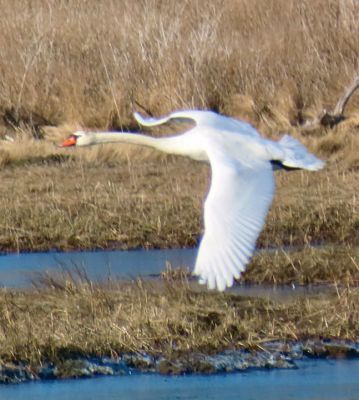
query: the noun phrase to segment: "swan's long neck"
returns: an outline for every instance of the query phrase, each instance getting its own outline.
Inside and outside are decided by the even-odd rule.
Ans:
[[[125,143],[136,144],[149,147],[158,148],[159,150],[163,150],[160,148],[161,142],[160,138],[155,138],[148,136],[140,134],[129,133],[121,132],[96,132],[87,134],[91,137],[91,144],[119,143]]]
[[[91,136],[91,144],[110,143],[124,143],[140,145],[148,147],[151,147],[166,153],[187,156],[194,159],[202,161],[206,161],[208,160],[207,156],[201,147],[196,145],[192,135],[183,134],[170,137],[153,137],[141,134],[121,132],[95,132],[87,134]]]

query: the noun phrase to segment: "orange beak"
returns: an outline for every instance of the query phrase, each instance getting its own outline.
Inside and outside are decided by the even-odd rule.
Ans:
[[[59,147],[68,147],[75,146],[76,144],[76,136],[74,135],[72,135],[68,137]]]

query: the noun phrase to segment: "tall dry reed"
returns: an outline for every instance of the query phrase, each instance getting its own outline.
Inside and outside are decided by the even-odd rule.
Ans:
[[[177,1],[138,0],[131,2],[120,0],[75,0],[71,1],[45,0],[20,1],[0,0],[0,111],[23,108],[37,113],[54,124],[75,122],[92,127],[124,127],[132,124],[131,111],[138,103],[155,114],[163,114],[177,108],[208,108],[238,116],[247,117],[254,123],[268,125],[272,121],[284,128],[291,121],[334,105],[343,89],[358,71],[359,47],[357,38],[359,31],[359,3],[349,0],[253,1],[243,0]],[[359,103],[354,97],[350,105]]]

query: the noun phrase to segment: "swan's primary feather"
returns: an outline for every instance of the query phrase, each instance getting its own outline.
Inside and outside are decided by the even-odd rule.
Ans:
[[[273,172],[269,162],[256,162],[249,169],[236,160],[227,160],[224,164],[221,158],[210,152],[209,156],[212,170],[212,180],[209,192],[204,205],[204,222],[205,228],[204,235],[201,241],[195,266],[194,273],[200,276],[202,282],[207,284],[210,289],[216,288],[223,290],[233,284],[233,280],[238,278],[245,268],[254,250],[256,241],[263,227],[268,210],[271,204],[275,188]]]

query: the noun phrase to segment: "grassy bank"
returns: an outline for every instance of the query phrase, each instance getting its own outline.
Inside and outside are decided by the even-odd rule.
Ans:
[[[56,361],[83,355],[105,355],[114,356],[123,352],[144,351],[153,354],[163,354],[169,357],[199,351],[210,353],[227,349],[244,347],[255,348],[264,341],[278,339],[290,339],[297,340],[314,337],[359,339],[358,289],[343,288],[326,295],[299,297],[283,301],[248,298],[232,294],[219,294],[197,291],[197,286],[190,288],[185,280],[175,282],[165,281],[162,285],[140,282],[134,283],[112,282],[104,286],[97,286],[85,279],[77,283],[69,277],[62,279],[47,277],[42,282],[42,288],[30,292],[4,290],[0,292],[1,317],[0,322],[0,358],[4,361],[21,360],[36,364],[42,361]]]

